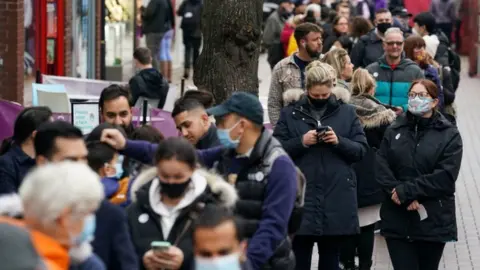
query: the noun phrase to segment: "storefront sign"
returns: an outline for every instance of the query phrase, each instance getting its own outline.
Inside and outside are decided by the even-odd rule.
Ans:
[[[99,106],[98,102],[78,103],[71,103],[72,109],[71,108],[72,115],[72,121],[73,125],[77,127],[81,130],[83,134],[87,134],[91,132],[100,123]]]

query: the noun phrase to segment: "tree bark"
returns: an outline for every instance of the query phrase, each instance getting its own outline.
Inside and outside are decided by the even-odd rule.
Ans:
[[[217,104],[224,102],[234,91],[243,91],[252,93],[258,96],[258,62],[260,50],[260,43],[263,14],[262,9],[264,0],[205,0],[202,15],[203,50],[195,65],[194,82],[198,89],[211,92]]]

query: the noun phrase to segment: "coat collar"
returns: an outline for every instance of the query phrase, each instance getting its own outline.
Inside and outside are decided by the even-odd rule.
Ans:
[[[442,130],[453,127],[455,126],[449,121],[439,112],[436,110],[431,118],[425,118],[419,117],[414,115],[409,112],[407,112],[397,117],[396,121],[392,124],[391,128],[396,129],[407,126],[408,127],[412,127],[417,126],[421,129],[430,129],[430,128],[438,130]]]

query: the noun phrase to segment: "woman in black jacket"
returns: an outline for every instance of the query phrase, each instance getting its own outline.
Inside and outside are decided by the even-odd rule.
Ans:
[[[429,80],[420,80],[413,82],[409,91],[408,112],[400,116],[396,120],[387,130],[377,155],[376,177],[388,197],[382,205],[381,212],[382,227],[381,232],[385,236],[392,263],[395,270],[432,270],[437,269],[442,256],[445,243],[457,240],[457,235],[455,211],[455,185],[460,169],[463,148],[461,136],[457,128],[437,111],[438,102],[438,91],[435,84]]]
[[[343,47],[339,41],[340,37],[347,35],[349,30],[349,23],[348,18],[340,16],[336,16],[333,21],[333,27],[330,34],[326,37],[324,43],[323,48],[323,52],[324,54],[331,50],[332,46],[336,46],[336,48],[343,48]]]
[[[341,260],[345,269],[355,269],[355,251],[358,250],[359,266],[358,270],[369,270],[372,265],[372,258],[374,246],[374,237],[375,223],[380,220],[380,207],[384,197],[380,186],[375,178],[375,173],[374,169],[376,152],[380,145],[386,129],[395,119],[396,115],[394,111],[386,108],[383,104],[374,97],[376,84],[374,79],[367,70],[359,68],[354,72],[351,83],[352,95],[350,102],[355,108],[357,114],[364,129],[368,143],[370,147],[365,157],[359,162],[354,165],[357,178],[357,193],[359,222],[361,229],[361,233],[347,240],[341,254]]]
[[[310,269],[313,245],[317,242],[319,255],[319,269],[326,270],[337,270],[339,265],[339,244],[344,236],[357,234],[359,230],[357,211],[356,188],[356,179],[352,164],[361,160],[367,150],[367,141],[362,127],[353,107],[347,104],[350,95],[347,89],[341,88],[334,88],[337,76],[335,70],[327,64],[315,61],[307,66],[306,79],[306,85],[307,91],[290,90],[285,93],[284,102],[289,105],[282,110],[280,118],[274,130],[274,135],[279,141],[295,163],[305,175],[307,181],[303,217],[301,225],[295,236],[293,243],[293,248],[296,258],[296,270]],[[297,97],[293,92],[300,93]]]
[[[201,212],[205,204],[212,203],[220,204],[227,207],[231,207],[235,204],[237,196],[235,189],[221,178],[197,168],[197,159],[195,149],[189,142],[182,138],[170,138],[159,143],[155,159],[156,167],[148,170],[140,174],[132,186],[132,204],[127,210],[132,239],[140,262],[140,269],[175,269],[187,270],[194,269],[194,263],[192,233],[192,223]],[[164,251],[155,251],[150,248],[153,241],[165,241],[170,243],[171,247]]]

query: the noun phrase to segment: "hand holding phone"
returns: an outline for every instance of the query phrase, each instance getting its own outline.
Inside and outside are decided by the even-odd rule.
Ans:
[[[331,129],[330,128],[329,126],[321,126],[316,129],[317,132],[318,142],[321,142],[327,131]]]

